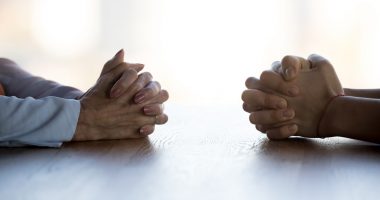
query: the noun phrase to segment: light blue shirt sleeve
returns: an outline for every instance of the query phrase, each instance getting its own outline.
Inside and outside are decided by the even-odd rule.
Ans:
[[[14,62],[8,59],[0,58],[0,82],[5,89],[6,96],[0,96],[0,146],[10,146],[8,147],[31,145],[40,146],[57,147],[61,146],[63,142],[71,140],[75,132],[76,127],[80,111],[80,102],[75,99],[83,95],[83,92],[75,88],[58,84],[58,83],[35,76],[25,71]]]
[[[71,140],[75,132],[76,127],[80,111],[80,103],[78,100],[58,98],[59,97],[48,97],[37,99],[30,97],[23,99],[15,97],[0,96],[0,146],[6,146],[10,147],[30,145],[54,147],[60,147],[63,142]]]

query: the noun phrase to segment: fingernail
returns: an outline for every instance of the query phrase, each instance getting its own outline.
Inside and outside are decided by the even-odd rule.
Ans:
[[[139,129],[141,130],[139,131],[141,135],[146,136],[150,135],[151,133],[152,132],[148,132],[148,130],[144,127]]]
[[[137,65],[136,63],[137,69],[136,70],[137,72],[141,71],[144,67],[144,64],[142,64],[138,63]]]
[[[287,106],[286,101],[282,100],[277,103],[277,108],[282,109],[286,108]]]
[[[143,108],[144,112],[144,113],[149,115],[150,114],[154,114],[151,112],[153,112],[151,108],[151,107],[148,106]]]
[[[293,134],[297,132],[298,129],[296,125],[294,124],[290,126],[288,126],[288,128],[289,132]]]
[[[288,93],[289,95],[294,96],[298,95],[299,91],[298,87],[294,86],[293,85],[290,89],[289,87]]]
[[[143,102],[145,98],[145,95],[142,93],[138,94],[135,98],[135,103],[139,104]]]
[[[288,68],[285,70],[285,74],[287,78],[293,78],[295,74],[294,70],[292,68]]]
[[[146,131],[145,128],[140,128],[140,131],[139,129],[140,134],[145,135],[146,135]]]
[[[284,119],[288,119],[293,117],[293,112],[292,111],[288,109],[289,110],[285,110],[283,113],[283,115]]]
[[[124,50],[125,49],[121,49],[115,54],[114,58],[118,57]]]

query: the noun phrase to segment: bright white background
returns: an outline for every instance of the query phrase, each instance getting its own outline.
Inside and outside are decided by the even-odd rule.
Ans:
[[[26,69],[37,75],[86,90],[95,82],[104,62],[121,48],[126,49],[128,61],[145,63],[146,67],[171,95],[171,102],[186,104],[241,104],[240,95],[244,87],[244,81],[249,76],[259,76],[260,72],[268,68],[273,61],[281,59],[286,54],[305,56],[311,53],[318,53],[328,58],[333,63],[344,87],[367,88],[375,88],[379,86],[380,27],[380,1],[372,0],[209,0],[32,0],[0,0],[0,57],[7,57],[16,61]]]

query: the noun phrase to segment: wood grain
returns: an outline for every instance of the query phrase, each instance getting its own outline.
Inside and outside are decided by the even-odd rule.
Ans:
[[[380,178],[380,146],[372,144],[340,138],[322,139],[312,139],[294,138],[284,141],[270,141],[263,135],[254,130],[253,126],[249,124],[247,116],[239,107],[192,107],[169,105],[167,109],[171,120],[166,126],[158,127],[156,132],[147,139],[68,143],[59,149],[43,148],[0,148],[0,199],[87,199],[227,199],[374,199],[378,199]]]

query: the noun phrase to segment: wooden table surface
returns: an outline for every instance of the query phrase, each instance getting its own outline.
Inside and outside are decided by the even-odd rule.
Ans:
[[[241,110],[240,106],[232,107],[199,107],[168,105],[167,110],[170,117],[169,123],[165,126],[158,127],[155,133],[147,139],[131,140],[120,140],[96,142],[66,143],[61,149],[47,148],[0,148],[0,200],[23,199],[49,200],[54,199],[103,199],[231,199],[380,199],[380,146],[362,142],[340,138],[324,139],[312,139],[294,138],[284,141],[270,141],[262,134],[258,132],[249,124],[248,115]]]

